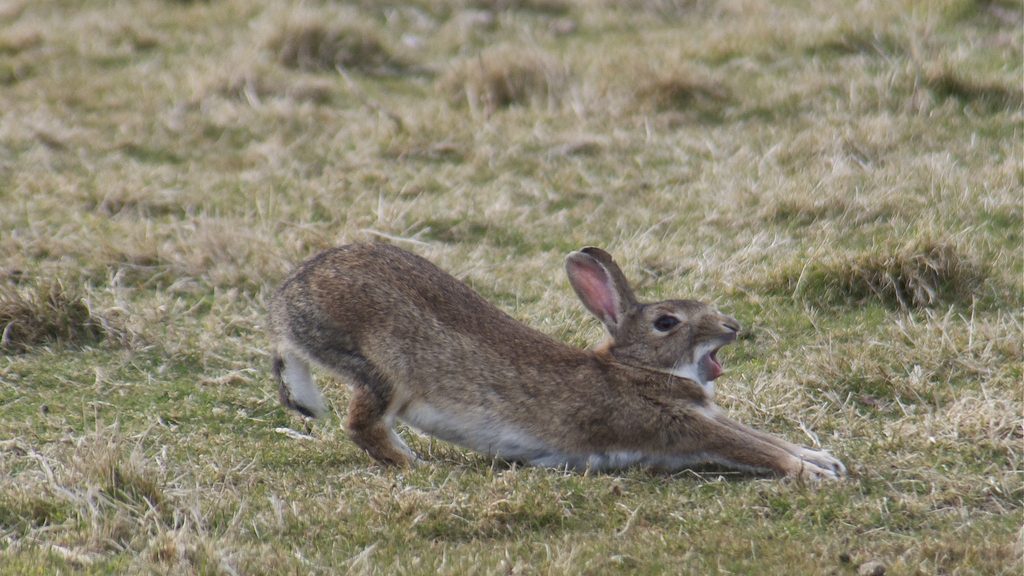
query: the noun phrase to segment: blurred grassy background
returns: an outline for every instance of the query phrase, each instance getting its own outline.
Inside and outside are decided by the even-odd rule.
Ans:
[[[3,573],[647,573],[851,573],[876,560],[892,574],[1021,573],[1022,399],[1024,18],[1019,1],[502,0],[261,2],[254,0],[4,0],[0,5],[0,567]],[[742,421],[833,452],[852,468],[853,479],[824,489],[700,470],[669,477],[639,472],[592,476],[506,467],[407,430],[402,433],[430,462],[414,472],[377,469],[339,431],[347,393],[340,382],[326,386],[339,417],[310,426],[279,408],[268,371],[263,330],[266,298],[294,264],[327,246],[358,240],[388,240],[427,256],[527,324],[583,347],[602,334],[576,301],[561,272],[563,254],[585,244],[601,245],[616,255],[644,299],[681,296],[713,301],[745,324],[746,336],[722,354],[728,373],[719,383],[719,401]]]

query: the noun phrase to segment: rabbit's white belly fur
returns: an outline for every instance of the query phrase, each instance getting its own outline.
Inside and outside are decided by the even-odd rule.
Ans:
[[[632,467],[640,467],[674,471],[681,470],[696,465],[715,461],[715,459],[704,453],[683,454],[670,456],[664,455],[653,455],[638,451],[611,451],[602,453],[568,455],[564,454],[555,454],[530,461],[532,465],[558,468],[567,467],[580,471],[590,470],[597,471],[623,470]]]
[[[513,426],[500,422],[484,411],[462,411],[456,416],[421,401],[412,401],[397,414],[400,419],[412,427],[436,437],[486,454],[513,461],[525,462],[535,466],[557,468],[570,468],[576,470],[618,470],[640,465],[666,469],[678,469],[709,460],[704,454],[670,456],[653,456],[640,451],[625,450],[593,453],[567,453],[557,450],[531,435]]]
[[[491,455],[510,460],[533,462],[536,458],[552,457],[552,449],[540,440],[525,432],[501,421],[485,411],[468,409],[455,414],[441,410],[425,402],[416,400],[405,406],[397,415],[403,421],[417,429],[441,439]]]
[[[614,451],[605,453],[579,454],[551,454],[530,461],[531,465],[546,467],[562,468],[566,467],[580,471],[590,470],[597,471],[625,469],[642,463],[646,461],[646,455],[638,451]]]

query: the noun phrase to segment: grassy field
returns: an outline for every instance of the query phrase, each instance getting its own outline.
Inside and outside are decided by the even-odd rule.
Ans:
[[[260,2],[256,0],[0,0],[0,574],[567,573],[1020,574],[1024,566],[1024,248],[1024,17],[1017,1],[457,0]],[[429,463],[412,471],[376,468],[340,430],[348,393],[343,383],[323,379],[335,416],[310,424],[278,407],[264,336],[266,300],[294,264],[326,247],[354,240],[389,241],[429,257],[514,316],[560,339],[585,347],[601,339],[601,326],[578,304],[561,270],[564,254],[588,243],[611,250],[646,300],[680,295],[714,302],[747,328],[740,342],[721,353],[728,373],[718,383],[718,401],[740,420],[801,443],[828,449],[850,466],[851,479],[819,487],[704,468],[667,477],[642,471],[594,475],[507,466],[403,429],[401,434]]]

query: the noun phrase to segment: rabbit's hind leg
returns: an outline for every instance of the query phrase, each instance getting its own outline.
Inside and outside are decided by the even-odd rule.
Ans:
[[[284,352],[273,356],[272,368],[279,387],[279,399],[281,404],[311,418],[323,417],[327,412],[327,407],[320,391],[314,381],[307,362],[304,358],[294,353]]]
[[[389,410],[390,398],[390,390],[385,386],[368,386],[360,384],[353,387],[351,400],[349,406],[347,428],[350,438],[376,461],[386,465],[410,466],[416,463],[416,456],[397,435],[393,429],[394,419],[393,411]]]

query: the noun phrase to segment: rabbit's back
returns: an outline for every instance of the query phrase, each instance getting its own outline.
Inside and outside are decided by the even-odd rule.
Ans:
[[[531,377],[540,357],[556,362],[579,363],[578,351],[522,324],[495,307],[463,283],[421,257],[386,244],[355,244],[327,250],[302,264],[281,286],[271,306],[272,330],[298,344],[317,361],[332,367],[340,355],[361,357],[392,380],[421,390],[425,394],[438,393],[439,386],[464,384],[475,389],[509,385]]]

